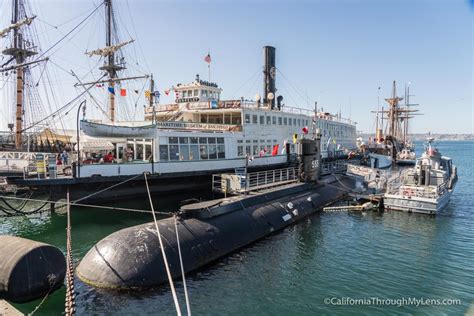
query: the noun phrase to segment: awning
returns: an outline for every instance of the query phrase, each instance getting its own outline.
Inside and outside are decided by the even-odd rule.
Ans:
[[[64,143],[69,143],[71,140],[71,136],[60,134],[51,130],[52,129],[46,128],[36,136],[39,141],[48,142],[54,142],[58,141]]]
[[[80,141],[80,150],[83,151],[89,152],[100,151],[104,150],[105,151],[109,151],[114,149],[114,145],[110,142],[108,141],[92,140],[90,141],[83,141],[85,142]],[[77,145],[75,145],[73,149],[77,150]]]

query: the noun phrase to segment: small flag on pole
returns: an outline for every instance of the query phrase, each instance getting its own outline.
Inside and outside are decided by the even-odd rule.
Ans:
[[[120,91],[120,95],[124,97],[127,95],[126,91],[127,90],[122,88]]]
[[[296,144],[298,138],[298,134],[293,134],[293,144]]]
[[[204,61],[210,64],[211,62],[211,57],[209,51],[208,54],[205,56]]]
[[[275,144],[277,145],[274,145],[272,152],[272,156],[276,156],[278,154],[279,144]]]
[[[114,87],[108,87],[108,92],[109,92],[113,94],[115,94]]]
[[[132,90],[137,94],[139,94],[139,90]]]
[[[305,128],[304,126],[302,130],[305,135],[308,134],[309,130],[308,127],[305,126]]]
[[[169,95],[170,93],[170,89],[168,88],[169,89],[165,89],[164,93],[165,91],[165,95]]]
[[[150,98],[151,95],[151,91],[150,90],[146,90],[145,92],[145,96],[146,98]]]

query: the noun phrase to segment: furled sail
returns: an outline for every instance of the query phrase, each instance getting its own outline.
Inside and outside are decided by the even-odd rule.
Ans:
[[[29,18],[28,17],[18,22],[13,24],[2,30],[0,30],[0,37],[5,37],[10,31],[18,28],[24,25],[30,25],[34,18],[36,18],[36,16],[33,16]]]
[[[99,55],[105,57],[110,55],[116,52],[122,47],[135,41],[133,39],[116,45],[107,46],[103,48],[101,48],[88,52],[84,53],[90,56],[91,57],[94,55]]]

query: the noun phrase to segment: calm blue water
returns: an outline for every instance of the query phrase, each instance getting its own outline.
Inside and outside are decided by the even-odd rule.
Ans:
[[[473,199],[474,171],[473,157],[474,142],[442,142],[437,145],[443,154],[452,157],[459,173],[459,182],[448,206],[436,217],[396,212],[376,213],[319,213],[296,225],[262,240],[191,275],[187,279],[193,315],[410,315],[463,315],[470,309],[474,314],[474,218]],[[130,293],[118,293],[94,289],[76,280],[78,315],[174,315],[175,310],[168,286],[146,292]],[[124,227],[150,221],[150,215],[119,213],[75,208],[72,219],[74,257],[78,261],[95,242],[112,232]],[[45,214],[34,218],[0,219],[0,233],[9,233],[47,242],[65,249],[65,216]],[[360,298],[398,299],[414,297],[420,299],[459,299],[462,303],[452,306],[337,306],[325,304],[325,298],[333,298],[334,302],[343,297]],[[37,315],[58,315],[63,311],[64,294],[64,289],[53,294],[38,311]],[[40,301],[16,306],[25,312],[31,311]],[[176,202],[172,199],[158,201],[162,209],[169,209]],[[181,282],[177,282],[181,302],[185,304]],[[143,201],[131,201],[127,204],[143,207]]]

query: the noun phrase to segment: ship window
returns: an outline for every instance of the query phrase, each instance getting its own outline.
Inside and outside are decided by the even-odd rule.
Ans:
[[[246,143],[250,143],[252,141],[250,140],[246,140]]]
[[[276,125],[276,118],[274,115],[272,118],[272,124],[275,125]]]
[[[239,156],[244,156],[243,147],[244,146],[237,146],[238,157]]]
[[[211,144],[215,144],[216,142],[216,138],[208,138],[208,143]]]
[[[208,158],[207,145],[200,145],[200,159],[203,160],[207,160]]]
[[[188,137],[179,137],[179,143],[182,144],[187,144],[188,142]]]
[[[225,159],[225,146],[223,145],[219,145],[217,146],[218,152],[218,158],[221,159]]]
[[[143,144],[138,144],[137,142],[136,147],[136,159],[141,160],[143,160]]]
[[[258,116],[257,115],[253,115],[252,118],[252,122],[253,124],[257,124],[258,122]]]
[[[198,138],[196,137],[190,137],[190,143],[193,144],[197,144],[198,142]]]
[[[273,140],[273,144],[274,142],[275,144],[279,142],[277,140]]]
[[[249,114],[245,114],[245,123],[249,124],[250,122],[250,115]]]
[[[261,125],[264,125],[265,124],[264,120],[264,116],[260,116],[259,119]]]
[[[191,160],[198,160],[199,158],[199,149],[198,145],[190,145],[190,149],[189,158]]]
[[[179,149],[178,145],[171,145],[169,146],[170,160],[178,160],[179,156]]]
[[[200,137],[199,139],[199,143],[202,144],[207,144],[207,138],[203,137]]]
[[[271,124],[271,118],[272,117],[268,116],[266,118],[266,124],[269,125]]]
[[[255,156],[259,154],[259,147],[258,145],[254,145],[253,148],[253,155]]]
[[[193,90],[193,96],[196,97],[198,96],[198,90],[194,89],[196,90]]]
[[[282,117],[278,117],[278,124],[281,125],[282,125]]]
[[[286,116],[283,120],[285,126],[286,124],[287,126],[287,120]]]
[[[182,91],[182,97],[185,98],[187,97],[187,91]]]
[[[179,150],[180,148],[180,153],[179,158],[180,156],[179,160],[189,160],[189,145],[185,144],[186,145],[180,145]]]
[[[188,90],[188,96],[191,97],[192,97],[192,90]]]
[[[240,115],[238,117],[234,116],[232,116],[232,120],[231,124],[239,125],[241,124]]]
[[[251,146],[246,146],[246,155],[250,155],[251,153]]]
[[[210,145],[209,146],[209,159],[217,159],[217,146],[214,144]]]
[[[289,124],[290,127],[292,124],[292,120],[290,117],[288,122]],[[296,125],[296,124],[295,123],[295,125]]]
[[[258,143],[258,140],[253,140],[253,143]]]
[[[237,143],[243,143],[243,140],[239,139],[238,141],[237,139]]]
[[[178,142],[178,137],[169,137],[169,143],[172,144],[177,144]]]
[[[168,161],[169,158],[168,153],[168,145],[159,145],[159,153],[160,161]]]
[[[267,140],[267,143],[271,143],[272,141],[271,140]]]
[[[223,144],[224,142],[224,138],[220,137],[217,138],[217,143],[219,144]]]

